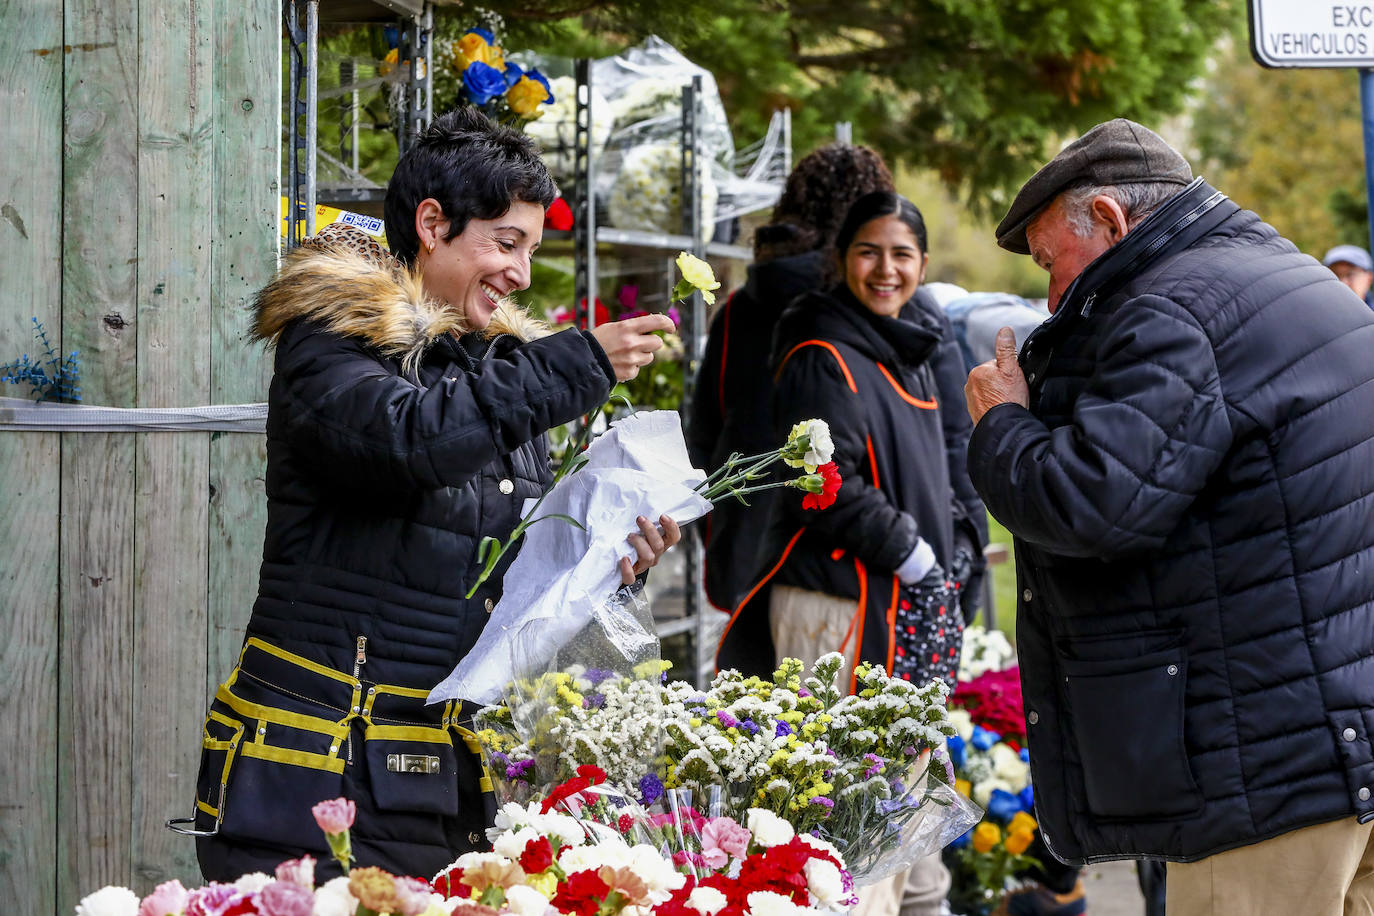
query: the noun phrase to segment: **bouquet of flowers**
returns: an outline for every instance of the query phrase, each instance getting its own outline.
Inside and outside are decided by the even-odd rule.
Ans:
[[[743,818],[750,809],[762,809],[786,821],[793,831],[819,836],[839,849],[857,879],[873,882],[938,849],[977,821],[978,812],[951,789],[952,773],[939,750],[955,730],[944,714],[947,688],[940,681],[921,687],[888,677],[880,667],[861,665],[856,695],[844,695],[834,683],[844,659],[834,652],[817,662],[814,676],[802,680],[802,663],[790,658],[767,680],[724,671],[705,692],[685,682],[662,683],[653,668],[622,677],[609,670],[570,669],[543,674],[540,686],[524,686],[518,695],[543,697],[533,717],[524,704],[489,707],[477,715],[478,735],[500,797],[520,800],[548,796],[551,788],[588,765],[604,775],[606,786],[633,805],[687,807],[695,800],[713,814]],[[615,825],[624,811],[615,806],[582,810],[583,817]]]
[[[1035,836],[1034,794],[1030,778],[1029,755],[1024,745],[1024,712],[1018,672],[1010,646],[999,632],[971,626],[966,632],[964,648],[978,674],[966,680],[962,677],[951,700],[950,720],[958,733],[948,739],[948,750],[956,772],[956,789],[987,809],[984,817],[973,830],[954,841],[944,855],[952,873],[951,901],[956,910],[984,914],[995,908],[1007,891],[1017,883],[1017,877],[1039,863],[1026,853]]]
[[[549,80],[536,68],[524,68],[507,58],[492,29],[478,26],[468,29],[456,38],[438,37],[434,43],[436,109],[445,110],[460,106],[475,106],[496,121],[520,127],[541,117],[556,100]]]

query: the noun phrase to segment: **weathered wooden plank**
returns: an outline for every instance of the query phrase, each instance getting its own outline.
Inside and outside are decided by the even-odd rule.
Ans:
[[[82,675],[62,678],[60,731],[59,909],[67,912],[82,896],[106,884],[128,885],[132,879],[128,831],[132,781],[129,728],[138,707],[128,671],[133,628],[134,438],[126,434],[62,434],[61,670]],[[134,407],[136,391],[137,129],[137,0],[67,0],[64,25],[66,53],[63,170],[62,286],[64,346],[80,351],[84,403]]]
[[[262,347],[248,340],[251,297],[271,277],[275,267],[279,231],[280,79],[279,0],[245,0],[237,16],[219,16],[216,23],[214,117],[214,183],[216,226],[213,253],[214,281],[211,288],[211,392],[215,404],[265,401],[271,363]],[[209,622],[207,695],[228,672],[239,649],[256,590],[266,512],[263,478],[265,467],[265,436],[220,433],[210,438]]]
[[[57,908],[55,856],[57,821],[58,545],[59,435],[0,433],[0,591],[5,609],[5,639],[0,642],[0,668],[18,688],[0,693],[0,847],[0,888],[22,888],[26,911],[52,914]],[[60,338],[61,169],[63,41],[61,0],[32,0],[19,4],[0,2],[0,112],[0,147],[15,167],[0,170],[0,240],[5,260],[0,273],[0,363],[32,350],[32,316]]]
[[[132,726],[133,795],[131,848],[136,890],[175,877],[187,882],[198,876],[193,843],[164,829],[165,819],[190,813],[204,705],[197,701],[206,683],[206,613],[208,433],[137,434],[136,461],[137,484],[135,564],[137,621],[132,662],[139,713]],[[186,406],[209,403],[211,240],[214,234],[213,209],[212,114],[214,15],[233,16],[235,4],[176,0],[141,0],[139,8],[139,295],[138,392],[140,406]]]

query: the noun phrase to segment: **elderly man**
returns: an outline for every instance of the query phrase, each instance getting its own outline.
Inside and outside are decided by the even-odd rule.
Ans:
[[[1348,244],[1335,246],[1327,251],[1322,262],[1343,283],[1365,302],[1370,305],[1370,291],[1374,281],[1374,264],[1368,251],[1358,246]]]
[[[1038,819],[1049,849],[1066,862],[1138,857],[1168,859],[1168,914],[1335,915],[1374,908],[1374,749],[1374,338],[1374,317],[1323,267],[1205,182],[1158,135],[1128,120],[1099,124],[1029,179],[996,231],[1001,247],[1029,255],[1049,273],[1050,319],[1028,336],[1018,358],[1010,328],[1000,332],[997,358],[974,369],[965,392],[976,427],[969,448],[970,476],[989,509],[1015,535],[1019,585],[1018,638]]]

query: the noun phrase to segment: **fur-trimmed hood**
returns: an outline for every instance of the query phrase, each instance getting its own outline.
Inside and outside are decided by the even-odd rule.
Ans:
[[[460,335],[470,332],[462,316],[424,294],[419,271],[406,268],[379,249],[363,252],[341,242],[311,240],[287,253],[276,278],[259,292],[254,303],[253,337],[273,345],[289,321],[303,317],[323,322],[332,333],[365,339],[386,356],[399,359],[408,371],[436,338],[449,333]],[[497,308],[483,334],[493,338],[507,333],[525,342],[549,334],[549,327],[508,298]]]

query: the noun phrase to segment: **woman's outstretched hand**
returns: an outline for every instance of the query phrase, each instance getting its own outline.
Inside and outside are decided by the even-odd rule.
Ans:
[[[621,558],[619,566],[623,585],[632,585],[639,574],[656,565],[659,559],[667,550],[680,542],[681,534],[679,527],[669,516],[662,515],[657,526],[641,515],[637,520],[639,532],[629,535],[627,539],[636,549],[638,560],[632,564],[629,557]]]
[[[664,346],[663,340],[653,332],[660,331],[672,332],[675,326],[669,316],[658,314],[650,314],[599,325],[591,332],[608,356],[618,380],[622,382],[635,378],[641,368],[653,362],[655,352]]]

